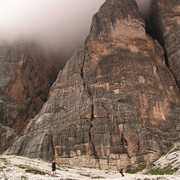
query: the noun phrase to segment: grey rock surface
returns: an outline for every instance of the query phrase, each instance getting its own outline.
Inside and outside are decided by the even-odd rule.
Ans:
[[[19,138],[18,134],[11,128],[7,126],[3,126],[0,122],[0,133],[1,131],[0,140],[1,143],[0,148],[0,152],[4,152],[9,146],[11,143]]]
[[[153,17],[155,27],[158,34],[159,39],[163,45],[163,46],[165,50],[167,61],[167,63],[177,82],[179,87],[180,87],[180,1],[178,0],[170,0],[172,1],[166,0],[154,0],[153,2],[153,6],[152,19]]]
[[[58,159],[60,163],[97,168],[118,170],[122,166],[130,169],[139,167],[149,161],[153,161],[158,158],[161,154],[165,153],[172,144],[180,140],[179,131],[176,129],[180,121],[180,97],[176,82],[173,76],[165,64],[164,53],[162,48],[159,44],[146,34],[144,22],[137,10],[137,6],[134,0],[107,0],[102,6],[98,13],[94,15],[89,36],[87,38],[84,45],[73,55],[64,68],[59,74],[57,79],[50,91],[48,100],[43,106],[39,113],[29,123],[20,139],[14,143],[14,145],[6,151],[6,154],[14,154],[32,157],[40,157],[52,160],[52,154]],[[47,155],[45,158],[43,154]]]
[[[0,124],[7,128],[11,128],[10,132],[14,133],[14,135],[22,133],[23,129],[29,121],[32,118],[38,113],[41,108],[43,104],[47,99],[50,88],[57,76],[60,68],[60,62],[56,61],[51,55],[44,52],[38,45],[27,43],[18,42],[13,44],[5,43],[1,43],[0,48]],[[1,128],[0,131],[1,134],[0,139],[0,153],[3,153],[12,142],[10,139],[13,135],[9,136],[7,132],[7,136],[4,136],[4,128]]]

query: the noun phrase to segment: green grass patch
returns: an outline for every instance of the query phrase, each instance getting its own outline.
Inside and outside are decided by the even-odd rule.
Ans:
[[[176,152],[180,151],[180,150],[179,146],[178,148],[176,148],[169,152],[172,153]]]
[[[47,174],[43,172],[35,169],[26,169],[28,170],[24,170],[28,173],[41,175],[45,175]]]
[[[23,177],[22,175],[21,180],[26,180],[27,179],[24,175]]]
[[[167,175],[165,174],[171,175],[176,172],[179,168],[172,169],[172,168],[169,164],[169,166],[164,167],[166,168],[160,169],[162,168],[153,169],[146,174],[157,175]]]
[[[22,165],[20,165],[16,166],[22,169],[26,169],[26,167]]]
[[[132,174],[136,174],[136,173],[141,171],[145,169],[146,167],[147,166],[142,166],[142,167],[132,170],[130,170],[126,173]]]
[[[0,161],[4,162],[4,165],[9,165],[10,164],[6,158],[0,158]]]
[[[101,179],[106,178],[101,176],[96,176],[92,178],[95,179]]]
[[[103,178],[105,177],[99,176],[93,176],[92,178],[90,174],[88,174],[80,173],[80,175],[85,177],[89,177],[93,179],[98,179]]]
[[[55,168],[58,170],[65,171],[65,169],[60,167]]]
[[[90,177],[90,174],[86,174],[80,173],[81,176]]]

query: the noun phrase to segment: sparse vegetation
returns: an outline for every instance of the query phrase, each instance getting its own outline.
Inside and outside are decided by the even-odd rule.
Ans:
[[[43,172],[36,169],[26,169],[28,170],[24,170],[28,173],[29,173],[41,175],[45,175],[47,174]]]
[[[170,152],[172,153],[180,151],[180,147],[174,149]]]
[[[45,178],[53,179],[51,171],[50,164],[44,163],[37,160],[33,160],[33,163],[31,159],[27,160],[27,158],[23,159],[23,157],[13,157],[9,156],[9,158],[3,157],[2,158],[4,159],[0,159],[0,176],[7,180],[7,178],[11,179],[15,178],[21,180],[25,180],[29,179],[30,176],[31,178],[32,179],[47,179]],[[73,180],[77,179],[77,175],[83,179],[102,179],[106,178],[110,176],[113,178],[118,177],[120,177],[119,173],[116,171],[107,170],[102,172],[98,170],[92,169],[80,168],[71,166],[71,170],[66,166],[58,166],[57,169],[57,175],[59,179]],[[132,177],[132,179],[136,177],[136,179],[150,180],[152,176],[150,175],[158,175],[154,177],[156,178],[155,179],[159,180],[164,178],[163,175],[170,176],[166,179],[171,179],[171,175],[178,170],[178,168],[180,167],[174,166],[180,162],[178,161],[177,163],[173,162],[177,159],[171,159],[172,164],[169,163],[165,161],[163,161],[163,165],[161,165],[161,160],[158,166],[156,163],[157,166],[153,166],[153,169],[145,175],[136,172],[142,171],[145,167],[145,164],[141,164],[138,168],[134,170],[130,170],[132,167],[127,167],[128,172],[127,176]],[[11,164],[9,165],[5,166],[4,162]],[[43,165],[43,169],[42,170],[40,165],[44,164]],[[169,158],[171,157],[170,155]],[[10,159],[12,158],[13,160]],[[164,167],[166,168],[161,168]]]
[[[79,173],[81,176],[90,177],[90,174]]]
[[[21,180],[26,180],[27,179],[24,175],[23,177],[22,175]]]
[[[4,165],[6,165],[10,164],[7,160],[6,158],[0,158],[0,161],[3,161],[4,163]]]
[[[166,154],[165,152],[162,156],[162,157],[166,155],[171,153],[180,151],[180,144],[179,143],[172,145],[168,150]]]
[[[67,171],[69,170],[61,167],[58,167],[55,169],[63,171]]]
[[[26,169],[26,167],[22,165],[18,165],[18,167],[22,169]]]
[[[97,177],[93,177],[93,179],[100,179],[101,177],[101,179],[105,177],[99,176],[95,176]]]
[[[143,166],[134,170],[130,170],[126,173],[132,174],[136,174],[136,173],[141,171],[145,169],[146,166]]]
[[[104,178],[104,177],[97,175],[99,176],[95,176],[91,177],[91,174],[80,173],[81,176],[90,177],[93,179],[97,179]]]
[[[161,168],[153,169],[152,170],[148,172],[148,174],[155,175],[165,175],[167,174],[171,175],[177,171],[178,169],[179,168],[171,169],[173,168],[169,165],[164,168],[162,170]]]

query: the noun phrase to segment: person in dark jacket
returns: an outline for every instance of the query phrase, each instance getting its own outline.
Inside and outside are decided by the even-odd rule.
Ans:
[[[125,171],[122,167],[119,172],[122,176],[123,177],[124,177],[124,173]]]
[[[54,176],[56,175],[56,161],[54,159],[52,162],[52,173],[53,171],[52,176]]]

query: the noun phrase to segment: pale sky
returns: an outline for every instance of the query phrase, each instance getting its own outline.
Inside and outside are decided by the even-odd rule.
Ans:
[[[136,0],[137,3],[140,10],[141,14],[143,14],[143,16],[147,18],[149,15],[151,7],[151,4],[153,0]]]
[[[74,47],[75,44],[82,43],[86,37],[88,35],[93,14],[94,14],[98,11],[100,7],[106,0],[0,0],[0,39],[15,40],[19,38],[31,39],[35,39],[45,44],[49,44],[52,46],[68,47],[70,46]],[[149,6],[151,0],[136,0],[142,12],[148,12]]]
[[[39,39],[41,41],[45,43],[49,43],[55,46],[60,44],[62,46],[66,46],[71,45],[77,42],[83,41],[87,35],[89,31],[92,18],[93,14],[97,12],[102,4],[106,1],[104,0],[0,0],[0,38],[7,38],[13,40],[19,38]]]

